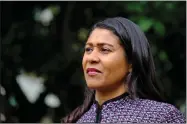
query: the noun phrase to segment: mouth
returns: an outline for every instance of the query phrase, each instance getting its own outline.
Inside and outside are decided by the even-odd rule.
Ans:
[[[96,75],[99,73],[101,73],[101,71],[95,68],[87,68],[86,73],[87,71],[87,74],[91,76]]]

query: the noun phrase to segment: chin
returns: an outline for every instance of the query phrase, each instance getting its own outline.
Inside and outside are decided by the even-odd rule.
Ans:
[[[87,87],[90,89],[95,90],[100,90],[104,88],[102,85],[97,84],[93,83],[95,84],[91,83],[87,83]]]
[[[96,90],[102,88],[102,86],[94,83],[95,84],[91,83],[87,83],[87,87],[91,89]]]

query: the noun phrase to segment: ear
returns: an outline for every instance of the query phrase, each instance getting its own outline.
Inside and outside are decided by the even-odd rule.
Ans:
[[[128,71],[131,72],[132,72],[132,64],[129,64]]]

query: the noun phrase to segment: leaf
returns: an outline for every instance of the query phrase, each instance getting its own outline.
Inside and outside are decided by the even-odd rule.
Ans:
[[[163,36],[165,33],[165,28],[164,24],[163,24],[159,21],[155,21],[154,26],[155,33],[161,36]]]
[[[135,23],[139,20],[139,17],[137,16],[133,16],[133,15],[128,18]]]
[[[148,18],[142,17],[144,18],[141,18],[138,22],[138,24],[143,31],[146,32],[151,28],[153,24],[153,20]]]
[[[144,11],[144,7],[142,6],[143,5],[137,2],[133,2],[126,5],[128,6],[124,9],[126,9],[131,12],[136,12],[140,13]]]
[[[79,40],[83,41],[87,39],[86,38],[88,34],[88,30],[84,28],[81,28],[78,33],[78,36]]]
[[[160,51],[159,55],[159,59],[162,61],[167,61],[168,60],[168,56],[166,52],[164,51]]]
[[[169,10],[171,10],[175,8],[175,3],[166,3],[166,8]]]
[[[49,8],[52,12],[54,15],[58,15],[60,12],[60,6],[56,5],[52,5],[54,6],[50,6]]]
[[[15,97],[14,96],[10,96],[9,101],[10,105],[14,107],[18,105],[18,104]]]

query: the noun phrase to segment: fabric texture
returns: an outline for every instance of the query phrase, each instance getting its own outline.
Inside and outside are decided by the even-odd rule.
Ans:
[[[95,101],[87,112],[83,114],[83,116],[76,122],[79,123],[186,123],[186,117],[174,106],[170,104],[146,99],[139,99],[141,98],[131,99],[126,93],[122,95],[112,99],[105,102],[100,107],[97,101]]]

